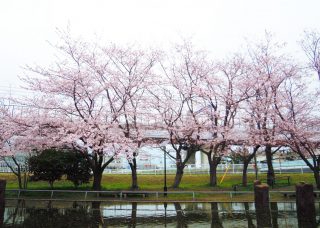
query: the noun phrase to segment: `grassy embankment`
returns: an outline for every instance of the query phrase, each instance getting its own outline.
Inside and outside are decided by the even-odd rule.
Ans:
[[[208,185],[209,176],[204,174],[200,175],[185,175],[182,180],[179,190],[194,191],[228,190],[232,190],[232,185],[241,183],[241,174],[227,174],[223,182],[216,187],[213,188]],[[131,176],[122,174],[117,175],[113,174],[107,174],[103,176],[102,184],[103,190],[130,190]],[[164,179],[163,175],[140,175],[138,178],[139,185],[141,190],[162,191]],[[285,189],[286,190],[293,190],[296,183],[303,181],[307,183],[314,183],[314,179],[312,173],[298,174],[291,174],[277,174],[277,177],[290,176],[291,178],[291,186],[287,185],[284,180],[280,181],[279,185],[275,185],[275,190]],[[14,174],[0,174],[0,179],[7,179],[7,189],[18,189],[18,184]],[[67,190],[75,189],[72,183],[64,179],[54,182],[54,189]],[[48,182],[42,181],[36,182],[28,182],[28,189],[50,189]],[[254,175],[249,174],[248,179],[249,187],[245,188],[241,187],[241,190],[252,190],[252,183],[254,179]],[[91,183],[82,185],[77,189],[81,190],[90,190],[91,187]],[[173,183],[174,175],[168,175],[167,180],[168,186],[170,191],[170,184]],[[259,177],[264,181],[266,178],[265,174],[261,174]],[[222,175],[218,175],[218,181],[221,180]]]
[[[179,191],[231,191],[233,185],[241,183],[241,174],[228,174],[224,179],[224,181],[216,187],[211,187],[208,185],[209,175],[185,175],[180,186]],[[102,185],[104,190],[130,190],[131,176],[122,174],[120,175],[108,174],[103,176]],[[140,189],[142,191],[163,191],[163,175],[140,175],[138,178]],[[278,177],[289,176],[291,177],[291,183],[289,187],[285,180],[279,181],[279,184],[275,185],[274,189],[269,190],[294,190],[295,184],[303,181],[307,183],[314,183],[313,175],[309,173],[306,174],[277,174]],[[202,200],[212,200],[213,198],[217,200],[226,201],[231,198],[229,194],[210,195],[208,194],[197,194],[195,198]],[[7,179],[7,189],[15,189],[18,187],[16,177],[11,174],[0,174],[0,179]],[[54,183],[54,190],[74,190],[72,183],[63,179]],[[39,190],[49,190],[50,188],[47,182],[41,181],[37,182],[28,182],[28,189]],[[174,200],[188,200],[192,199],[192,195],[188,194],[169,194],[169,199]],[[232,201],[239,201],[252,200],[253,197],[251,193],[249,194],[238,194],[233,197]],[[68,195],[64,193],[55,193],[54,198],[83,198],[83,194],[78,195],[76,194]],[[237,190],[246,191],[252,191],[253,189],[252,183],[254,179],[254,174],[248,176],[249,187],[241,187]],[[48,193],[31,193],[24,196],[34,196],[47,198]],[[176,191],[170,188],[170,185],[173,181],[175,175],[168,175],[167,180],[169,191]],[[91,190],[91,183],[80,186],[77,190]],[[270,197],[275,200],[284,198],[280,195],[275,195]],[[267,177],[262,173],[259,177],[263,180]],[[221,180],[222,175],[219,175],[217,180]],[[148,197],[148,199],[155,199],[155,197]],[[91,198],[95,196],[87,196]]]

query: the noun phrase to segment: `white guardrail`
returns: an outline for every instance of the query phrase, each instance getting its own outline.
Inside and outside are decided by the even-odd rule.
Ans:
[[[166,192],[162,191],[100,191],[78,190],[37,190],[15,189],[6,189],[6,200],[17,199],[24,199],[47,200],[68,200],[74,201],[76,196],[76,201],[93,201],[100,200],[98,201],[122,200],[127,201],[130,197],[134,197],[141,196],[144,200],[139,199],[139,201],[143,201],[164,200],[170,198],[170,196],[179,195],[183,195],[191,200],[201,200],[202,196],[210,196],[225,195],[227,198],[221,198],[217,201],[234,200],[242,200],[238,197],[242,195],[248,195],[251,200],[247,198],[245,200],[246,202],[253,201],[254,191],[170,191]],[[283,197],[283,201],[287,201],[289,196],[295,196],[295,191],[269,191],[269,196],[272,201],[274,196],[279,202],[282,200],[275,196],[277,196],[281,195]],[[320,191],[313,191],[319,197]],[[212,199],[216,201],[218,199]],[[318,201],[318,198],[315,199]]]
[[[274,169],[275,173],[301,173],[312,172],[308,166],[302,165],[289,165],[291,166],[283,165],[276,164],[274,164]],[[217,168],[217,173],[242,173],[243,169],[243,164],[220,164]],[[209,174],[209,165],[201,165],[200,167],[193,164],[189,164],[185,167],[184,172],[186,174]],[[142,167],[137,170],[138,174],[142,174],[163,175],[164,171],[163,167],[158,168],[156,167],[150,168],[146,168]],[[106,169],[103,173],[122,174],[130,174],[132,170],[128,169]],[[267,164],[259,164],[257,169],[258,173],[263,173],[267,172]],[[247,171],[249,173],[255,173],[255,168],[253,164],[249,164]],[[166,170],[167,174],[171,174],[175,173],[176,169],[175,167],[168,167]]]
[[[284,165],[280,163],[274,163],[274,169],[275,173],[301,173],[312,172],[308,166],[302,165]],[[217,168],[217,173],[242,173],[243,168],[243,164],[235,164],[230,163],[226,164],[219,164]],[[186,174],[209,174],[209,166],[205,164],[198,166],[193,164],[189,164],[185,167],[184,172]],[[138,168],[137,173],[142,174],[163,175],[164,171],[163,167],[142,167],[144,166]],[[119,169],[121,168],[114,169],[110,169],[106,168],[104,173],[119,174],[131,174],[131,169]],[[5,163],[0,163],[0,173],[10,173],[12,172],[9,167],[4,164]],[[257,169],[258,173],[263,173],[267,172],[267,165],[259,163]],[[175,173],[176,169],[172,164],[166,168],[167,174],[171,174]],[[247,172],[250,173],[255,173],[255,168],[253,164],[249,164]]]

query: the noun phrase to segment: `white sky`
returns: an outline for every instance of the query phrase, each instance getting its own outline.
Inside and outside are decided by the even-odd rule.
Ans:
[[[9,86],[16,87],[19,83],[17,76],[22,74],[21,66],[37,63],[43,65],[47,65],[53,60],[52,56],[54,51],[47,42],[57,43],[56,28],[66,29],[69,24],[72,35],[96,40],[97,36],[101,42],[110,41],[117,43],[135,43],[145,46],[166,46],[182,39],[192,37],[195,46],[209,50],[217,57],[222,57],[233,51],[240,49],[245,39],[256,40],[263,37],[265,30],[275,33],[277,40],[287,42],[289,51],[296,55],[301,55],[297,42],[305,29],[319,29],[320,13],[320,0],[314,0],[50,0],[0,0],[0,89],[4,93]]]

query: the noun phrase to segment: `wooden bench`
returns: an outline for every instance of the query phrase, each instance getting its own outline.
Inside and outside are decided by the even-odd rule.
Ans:
[[[124,198],[131,197],[139,197],[139,196],[143,198],[146,198],[148,194],[149,193],[141,192],[123,192],[123,196]]]
[[[243,187],[242,183],[236,183],[238,184],[233,184],[232,186],[232,190],[235,191],[241,190],[240,189],[240,187]],[[247,187],[253,184],[251,183],[247,183]]]
[[[96,192],[97,197],[108,197],[113,196],[115,198],[124,198],[135,197],[139,197],[146,198],[149,194],[148,192],[132,191],[113,191],[115,192],[110,192],[106,193],[102,192]]]
[[[286,197],[296,197],[296,193],[294,192],[282,192],[283,196]],[[314,193],[314,196],[315,198],[320,197],[320,194]]]
[[[295,193],[291,192],[283,192],[283,196],[286,197],[296,197],[296,193],[294,192]]]
[[[243,186],[241,185],[243,184],[240,183],[232,185],[232,190],[234,191],[238,191],[240,186]]]
[[[280,184],[278,183],[282,180],[285,180],[288,185],[290,185],[291,181],[291,177],[289,176],[276,176],[275,178],[271,180],[271,186],[273,189],[274,185]],[[266,182],[268,182],[268,179],[266,179]]]
[[[276,176],[276,178],[274,180],[274,184],[277,184],[278,181],[285,180],[288,185],[290,185],[291,181],[291,177],[289,176]]]
[[[288,185],[292,184],[291,183],[291,177],[289,176],[280,176],[278,177],[277,177],[271,181],[271,186],[273,189],[274,185],[275,185],[279,184],[281,180],[285,180]],[[242,186],[242,183],[238,183],[233,185],[232,186],[233,191],[238,191],[241,186]],[[261,179],[260,178],[261,182],[266,182],[267,184],[268,180],[268,179]],[[250,185],[252,185],[248,183],[248,187]]]

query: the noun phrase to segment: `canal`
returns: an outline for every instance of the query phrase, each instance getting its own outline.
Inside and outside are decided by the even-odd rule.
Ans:
[[[155,203],[119,203],[97,202],[76,202],[20,200],[7,200],[4,215],[2,221],[4,227],[28,227],[32,228],[41,227],[49,228],[70,227],[154,227],[220,227],[257,227],[257,221],[261,227],[261,222],[267,227],[316,227],[319,220],[319,204],[316,203],[317,216],[314,221],[304,221],[297,218],[296,207],[295,203],[289,202],[283,203],[270,203],[270,211],[262,214],[255,211],[254,203]]]

